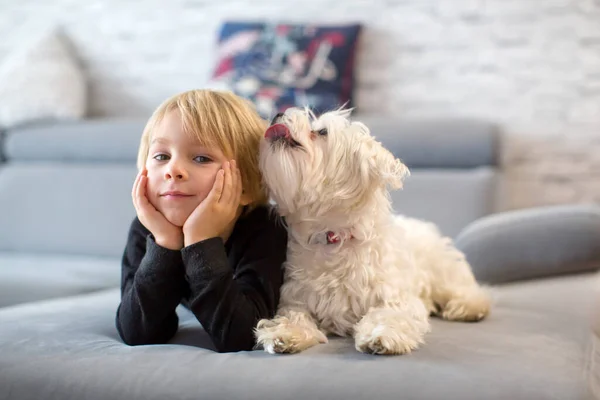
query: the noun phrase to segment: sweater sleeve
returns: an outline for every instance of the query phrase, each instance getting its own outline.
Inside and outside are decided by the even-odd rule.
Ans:
[[[181,255],[180,251],[170,250],[157,245],[149,231],[136,218],[132,223],[122,261],[121,300],[117,310],[116,325],[120,336],[125,343],[129,345],[156,344],[165,343],[173,337],[178,328],[178,318],[175,310],[181,301],[186,285]]]
[[[252,350],[255,344],[254,329],[260,318],[269,318],[274,315],[279,301],[279,292],[283,279],[283,271],[282,266],[286,256],[287,242],[287,235],[284,228],[272,226],[254,232],[244,245],[243,254],[237,266],[229,265],[224,243],[221,238],[212,238],[192,245],[182,249],[183,261],[191,293],[189,300],[190,308],[209,335],[218,352],[226,352]]]

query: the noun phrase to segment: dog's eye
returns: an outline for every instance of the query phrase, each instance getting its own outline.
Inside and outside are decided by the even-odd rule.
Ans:
[[[322,136],[326,136],[328,133],[327,128],[323,128],[317,131],[318,135]]]

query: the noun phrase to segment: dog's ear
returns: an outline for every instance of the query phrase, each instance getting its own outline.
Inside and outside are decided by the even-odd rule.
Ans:
[[[401,160],[397,158],[379,142],[372,137],[368,128],[363,124],[359,122],[353,122],[352,124],[362,137],[361,139],[366,141],[365,145],[368,147],[368,166],[370,175],[383,185],[387,185],[392,189],[399,189],[403,187],[403,182],[406,177],[410,175],[409,169]]]
[[[373,139],[372,144],[372,152],[373,172],[376,176],[384,185],[388,185],[392,189],[399,189],[403,187],[403,182],[406,177],[410,175],[408,167],[399,159],[394,156],[391,152],[386,149],[378,142]]]

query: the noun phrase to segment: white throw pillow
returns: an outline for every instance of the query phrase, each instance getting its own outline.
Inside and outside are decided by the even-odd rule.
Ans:
[[[20,124],[43,119],[78,119],[85,116],[87,108],[87,86],[84,74],[58,30],[53,29],[8,56],[0,66],[0,127],[8,127]]]

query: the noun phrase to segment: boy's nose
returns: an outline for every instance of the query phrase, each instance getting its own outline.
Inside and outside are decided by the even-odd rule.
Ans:
[[[168,168],[165,174],[165,178],[168,179],[180,180],[187,179],[187,174],[184,168],[180,167],[177,163],[171,163]]]

